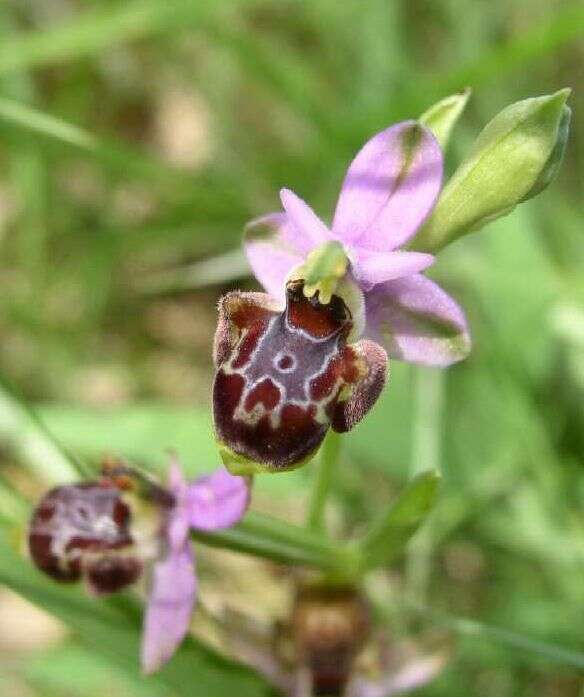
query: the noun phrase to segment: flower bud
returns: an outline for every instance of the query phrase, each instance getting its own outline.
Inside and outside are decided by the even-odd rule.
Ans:
[[[173,500],[163,489],[146,505],[136,506],[136,492],[143,479],[126,468],[115,472],[106,473],[101,480],[57,487],[48,492],[35,508],[29,527],[28,544],[32,560],[39,569],[57,581],[70,582],[83,578],[92,592],[99,594],[115,592],[135,582],[141,576],[144,561],[158,551],[156,535],[163,520],[163,513]],[[154,524],[147,519],[154,517]]]
[[[310,671],[313,695],[342,695],[351,675],[355,659],[363,647],[369,635],[370,627],[369,609],[364,599],[355,588],[348,586],[322,586],[305,587],[297,594],[293,611],[292,632],[298,662]]]
[[[430,218],[418,233],[412,244],[413,249],[434,253],[463,235],[479,229],[491,221],[512,211],[517,204],[537,194],[549,184],[559,169],[567,137],[569,121],[569,110],[565,103],[571,91],[564,89],[554,94],[525,100],[511,105],[498,114],[484,129],[478,137],[470,153],[447,183]]]
[[[553,181],[557,174],[562,163],[568,138],[571,118],[571,110],[565,103],[562,110],[555,144],[546,163],[532,187],[521,200],[523,202],[535,196],[544,190]]]
[[[456,94],[447,97],[434,104],[420,116],[418,121],[430,129],[440,145],[443,151],[446,150],[453,129],[465,108],[471,94],[470,87]]]

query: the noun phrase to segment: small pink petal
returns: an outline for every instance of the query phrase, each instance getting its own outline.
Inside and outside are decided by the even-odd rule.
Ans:
[[[193,554],[188,542],[179,552],[170,554],[164,559],[153,566],[151,588],[145,615],[141,654],[141,661],[143,672],[149,675],[161,668],[172,656],[188,632],[192,613],[196,597],[196,581]]]
[[[250,486],[247,478],[232,475],[223,468],[214,473],[200,478],[189,486],[188,501],[188,513],[191,526],[201,530],[212,530],[230,527],[238,522],[246,512],[250,498]]]
[[[425,253],[400,251],[392,252],[371,252],[359,249],[356,256],[357,258],[353,268],[353,272],[360,286],[365,290],[370,290],[374,285],[420,272],[429,267],[434,261],[434,256]]]
[[[297,232],[305,240],[310,240],[310,249],[315,248],[331,240],[332,236],[328,228],[305,202],[292,191],[288,189],[282,189],[280,193],[281,201],[286,213],[288,221],[293,225]],[[311,251],[308,249],[303,249],[304,252]]]
[[[186,481],[182,472],[182,468],[178,459],[175,455],[171,455],[168,473],[168,484],[170,489],[175,496],[181,496],[183,490],[186,485]]]
[[[285,296],[285,283],[290,272],[304,260],[304,253],[310,248],[310,244],[296,228],[288,223],[285,215],[281,213],[272,213],[252,221],[246,226],[244,234],[244,249],[254,275],[268,293],[277,299],[283,300]]]
[[[188,508],[184,503],[176,506],[169,517],[166,528],[166,535],[168,543],[172,551],[179,551],[187,540],[190,527],[190,522]]]
[[[413,236],[432,209],[440,191],[442,176],[442,154],[439,145],[429,130],[414,121],[403,121],[381,132],[369,140],[358,153],[347,170],[335,212],[332,228],[333,234],[344,242],[370,250],[387,251],[398,248]]]
[[[409,362],[440,366],[445,366],[465,358],[468,354],[471,344],[465,317],[457,303],[435,283],[421,275],[417,274],[377,285],[366,295],[366,307],[367,325],[365,334],[385,347],[390,356]]]
[[[444,654],[429,655],[413,657],[402,666],[380,676],[376,681],[368,680],[358,677],[352,680],[347,691],[347,697],[392,697],[396,695],[400,695],[414,691],[426,685],[436,678],[444,668],[448,661],[448,656]]]
[[[171,513],[170,513],[166,527],[166,536],[171,549],[175,552],[180,551],[183,547],[187,540],[190,526],[187,507],[188,485],[184,478],[180,464],[177,458],[173,456],[170,461],[168,480],[169,478],[169,488],[175,498],[175,504]]]

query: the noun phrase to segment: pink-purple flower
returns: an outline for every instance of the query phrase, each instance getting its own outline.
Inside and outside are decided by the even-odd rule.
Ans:
[[[144,624],[141,660],[144,673],[152,673],[168,661],[187,633],[196,597],[196,579],[194,558],[189,537],[190,529],[209,531],[232,526],[242,518],[248,506],[250,495],[248,479],[233,476],[222,469],[191,482],[185,481],[177,460],[171,463],[168,489],[162,487],[135,469],[115,463],[104,468],[103,475],[99,480],[57,487],[46,494],[36,507],[30,522],[28,540],[31,558],[40,570],[60,582],[84,581],[91,594],[104,595],[124,589],[137,581],[146,571],[150,571],[148,598]]]
[[[254,273],[269,294],[283,300],[286,281],[313,250],[332,240],[341,241],[350,264],[349,275],[363,293],[365,318],[364,335],[382,344],[391,356],[405,361],[443,366],[465,358],[471,345],[465,316],[455,301],[435,283],[421,273],[435,261],[431,254],[409,251],[404,248],[430,214],[440,193],[443,169],[441,148],[429,130],[415,121],[403,121],[377,134],[366,143],[353,160],[347,171],[330,228],[326,226],[305,202],[287,188],[281,191],[282,212],[269,214],[253,221],[246,228],[245,249]]]
[[[233,476],[223,469],[189,483],[184,480],[178,461],[171,464],[169,487],[175,498],[175,503],[167,519],[164,531],[166,540],[166,554],[153,565],[150,590],[145,617],[141,659],[143,669],[145,673],[155,672],[172,656],[188,631],[197,591],[194,557],[189,537],[189,529],[209,531],[231,527],[243,517],[249,503],[250,491],[247,478]]]

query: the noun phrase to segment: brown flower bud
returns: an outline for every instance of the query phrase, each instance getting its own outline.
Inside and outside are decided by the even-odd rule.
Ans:
[[[99,594],[115,592],[135,582],[142,573],[144,559],[158,543],[156,536],[165,512],[172,502],[172,496],[152,483],[147,490],[144,483],[149,481],[128,468],[110,467],[104,469],[104,477],[97,481],[57,487],[48,492],[35,508],[29,527],[28,541],[31,558],[39,569],[57,581],[72,582],[84,578],[92,592]],[[132,496],[144,495],[145,490],[150,507],[141,506],[142,516],[137,518],[131,502]],[[153,520],[144,525],[144,509]]]
[[[307,667],[311,674],[313,695],[341,696],[350,677],[355,659],[369,636],[370,626],[369,611],[365,600],[356,589],[350,586],[329,586],[323,585],[304,588],[297,595],[293,612],[292,629],[298,662]]]

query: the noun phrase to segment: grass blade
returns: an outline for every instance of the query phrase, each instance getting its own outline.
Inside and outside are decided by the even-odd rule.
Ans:
[[[81,464],[65,453],[48,432],[43,424],[32,410],[23,403],[7,385],[0,380],[0,441],[8,444],[36,475],[51,484],[67,482],[77,478],[86,470]]]
[[[386,512],[358,546],[365,568],[374,568],[389,564],[402,553],[407,543],[424,521],[435,503],[440,476],[437,471],[426,471],[413,479],[392,507]]]
[[[157,0],[135,0],[131,2],[122,2],[114,9],[110,6],[84,12],[77,18],[50,29],[41,29],[4,38],[0,47],[0,76],[24,69],[81,57],[96,53],[116,44],[137,39],[183,26],[186,21],[200,14],[201,3],[194,3],[183,0],[172,0],[162,3]]]

